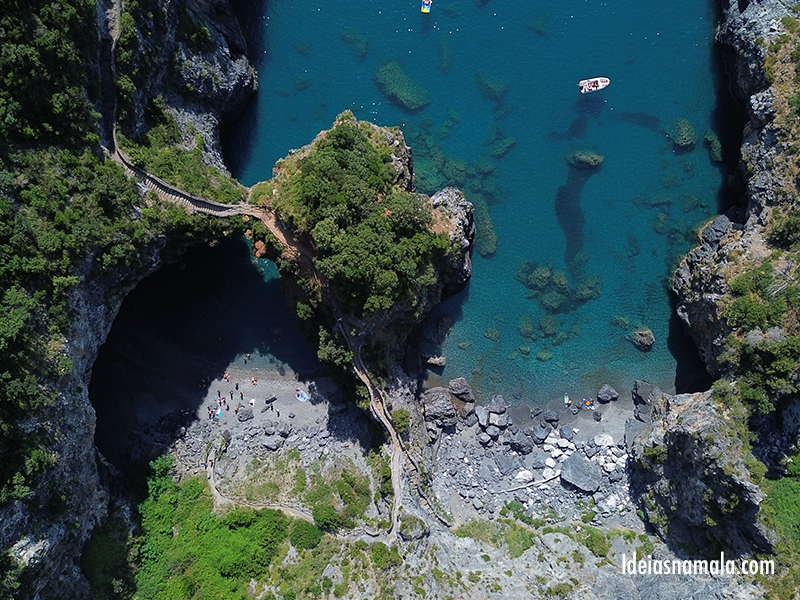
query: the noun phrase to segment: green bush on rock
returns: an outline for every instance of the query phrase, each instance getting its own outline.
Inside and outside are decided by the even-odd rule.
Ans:
[[[341,302],[357,314],[368,314],[393,307],[400,298],[416,296],[422,289],[435,283],[434,261],[448,251],[449,240],[446,234],[435,234],[431,229],[433,217],[430,207],[421,197],[394,185],[397,175],[391,163],[394,149],[376,127],[368,123],[358,123],[350,112],[338,116],[332,129],[318,136],[312,145],[296,156],[291,155],[276,165],[276,194],[272,204],[279,215],[303,234],[310,234],[316,247],[318,268],[328,279]]]

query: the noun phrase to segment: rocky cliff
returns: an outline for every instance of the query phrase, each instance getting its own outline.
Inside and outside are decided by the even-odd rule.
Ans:
[[[220,140],[220,125],[236,117],[258,88],[256,74],[246,55],[246,44],[240,27],[227,0],[181,0],[174,2],[159,0],[141,0],[128,6],[113,2],[106,13],[107,35],[116,40],[116,78],[120,101],[118,114],[126,134],[135,136],[154,124],[158,111],[166,109],[181,128],[184,147],[195,147],[197,134],[203,137],[203,157],[206,162],[227,173],[222,154]]]
[[[0,508],[0,547],[9,550],[8,561],[0,559],[0,569],[9,570],[1,586],[13,583],[16,598],[87,598],[89,589],[80,567],[81,550],[92,529],[106,514],[109,499],[108,472],[94,445],[95,413],[87,396],[92,367],[126,294],[171,256],[184,250],[187,244],[202,243],[204,235],[191,239],[177,234],[173,240],[166,233],[149,240],[136,268],[109,270],[98,276],[93,255],[86,256],[76,275],[81,283],[70,295],[70,307],[75,317],[61,354],[72,363],[72,370],[53,384],[54,401],[24,424],[27,431],[42,431],[49,441],[48,452],[53,464],[37,481],[27,502],[17,501]],[[160,95],[173,103],[171,109],[186,129],[204,135],[205,159],[222,167],[218,128],[222,119],[234,115],[255,90],[255,75],[244,54],[244,43],[227,1],[190,3],[161,1],[140,3],[151,11],[148,18],[137,22],[122,18],[122,33],[141,45],[138,60],[151,61],[146,64],[147,84],[136,95],[134,120],[141,121],[151,99]],[[110,60],[111,39],[120,34],[120,4],[98,5],[99,64],[89,69],[99,74],[101,89],[112,72],[104,61]],[[201,24],[208,31],[208,43],[197,53],[180,37],[180,18]],[[182,94],[176,94],[171,73],[175,56],[180,57]],[[113,122],[113,115],[102,114],[101,137],[106,144],[110,138],[107,125]],[[113,104],[102,89],[98,109],[113,112]],[[164,27],[169,32],[164,39],[155,39],[152,28]],[[197,230],[219,235],[213,228],[202,225]],[[185,224],[202,222],[206,217],[191,217]]]
[[[746,111],[747,121],[744,131],[739,171],[745,182],[743,206],[735,208],[711,221],[701,233],[700,244],[684,258],[674,276],[673,289],[678,297],[677,313],[688,327],[710,374],[718,377],[721,373],[720,356],[725,350],[725,340],[732,329],[721,313],[721,302],[733,277],[763,260],[771,251],[766,241],[766,226],[776,208],[791,202],[790,190],[796,186],[790,174],[775,167],[790,147],[780,121],[775,119],[777,110],[786,110],[786,100],[779,101],[780,90],[772,83],[774,73],[769,72],[767,56],[771,44],[787,31],[781,19],[790,15],[791,9],[782,0],[770,0],[762,2],[723,2],[723,17],[717,34],[731,79],[732,91]]]
[[[629,464],[631,489],[641,509],[662,538],[676,551],[692,555],[706,553],[709,548],[722,550],[730,554],[745,555],[771,551],[775,542],[774,534],[759,524],[756,518],[765,495],[751,479],[743,457],[745,453],[742,441],[731,429],[715,404],[711,392],[669,396],[648,383],[637,381],[632,392],[635,405],[635,417],[626,423],[626,444],[630,458]]]

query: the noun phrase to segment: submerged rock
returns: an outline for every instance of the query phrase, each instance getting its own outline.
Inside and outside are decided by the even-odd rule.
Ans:
[[[409,76],[397,61],[389,61],[378,68],[373,77],[381,92],[391,100],[396,102],[406,110],[415,111],[429,104],[432,100],[432,96],[424,87]]]
[[[630,333],[626,338],[639,350],[645,352],[651,351],[655,343],[655,338],[653,332],[648,328],[641,328]]]

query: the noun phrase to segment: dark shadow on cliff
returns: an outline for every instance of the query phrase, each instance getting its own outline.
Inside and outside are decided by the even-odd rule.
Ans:
[[[668,329],[667,347],[676,362],[676,368],[674,384],[676,393],[688,393],[705,391],[709,389],[713,380],[700,356],[697,346],[689,334],[684,323],[680,319],[675,311],[676,298],[672,293],[670,297],[672,308]]]
[[[226,124],[221,133],[221,142],[227,165],[234,177],[240,177],[246,165],[250,162],[255,147],[259,116],[257,94],[243,109],[235,121]],[[263,66],[271,59],[266,34],[266,18],[270,4],[270,0],[232,0],[230,4],[242,30],[247,46],[247,56],[257,72],[263,71]],[[261,82],[262,87],[267,82]]]
[[[204,404],[216,404],[217,388],[226,396],[233,390],[232,404],[248,402],[251,397],[257,401],[255,411],[261,410],[274,388],[294,381],[293,373],[305,388],[314,379],[328,375],[316,356],[316,348],[302,336],[297,319],[288,307],[278,279],[265,280],[260,269],[271,265],[254,261],[244,238],[226,240],[213,248],[205,247],[189,250],[178,264],[165,266],[137,286],[125,300],[94,366],[88,393],[97,413],[96,445],[112,464],[125,470],[132,446],[151,436],[154,446],[166,447],[181,426],[206,415]],[[220,378],[227,369],[265,374],[255,387],[248,377],[210,388],[209,382]]]
[[[417,345],[417,351],[410,351],[406,359],[406,367],[409,372],[417,369],[413,367],[420,354],[435,356],[442,355],[442,345],[454,324],[463,319],[463,307],[469,298],[469,283],[463,290],[445,299],[436,306],[422,326],[419,336],[419,341]],[[442,368],[432,367],[432,371],[438,374],[442,373]]]

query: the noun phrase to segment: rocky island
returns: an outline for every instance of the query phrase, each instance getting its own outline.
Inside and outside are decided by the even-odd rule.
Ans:
[[[37,27],[70,33],[62,42],[101,83],[90,95],[31,115],[20,108],[4,121],[2,157],[3,295],[0,535],[3,594],[13,598],[250,597],[287,600],[294,598],[787,597],[796,590],[798,406],[797,252],[795,71],[800,37],[799,15],[779,1],[724,4],[718,38],[747,121],[738,183],[746,201],[703,227],[699,246],[681,261],[673,281],[678,308],[716,382],[708,392],[671,395],[642,380],[626,391],[604,386],[590,399],[532,409],[520,398],[478,397],[464,377],[424,386],[424,366],[443,366],[439,347],[449,324],[427,318],[437,302],[468,285],[476,226],[472,205],[457,188],[446,188],[429,196],[416,192],[413,153],[400,129],[379,127],[342,112],[332,127],[276,164],[273,178],[247,189],[227,177],[219,142],[219,124],[235,115],[257,85],[228,2],[180,5],[152,0],[122,11],[116,2],[104,8],[94,31],[94,8],[77,2],[75,12],[54,17],[42,3]],[[89,397],[92,369],[124,299],[138,283],[194,245],[246,235],[255,253],[277,263],[288,302],[329,370],[309,378],[237,359],[200,382],[200,402],[141,420],[118,445],[123,462],[147,470],[124,474],[95,448],[95,411]],[[677,564],[709,557],[708,548],[736,559],[776,560],[773,579],[625,572],[626,556]],[[57,79],[61,85],[86,86],[87,74],[74,65]],[[679,123],[671,140],[681,148],[695,144],[696,134]],[[6,34],[21,42],[33,35],[20,20]],[[643,329],[632,342],[645,351],[654,345]],[[80,207],[91,227],[78,231],[74,214]],[[25,102],[24,89],[2,92]]]

